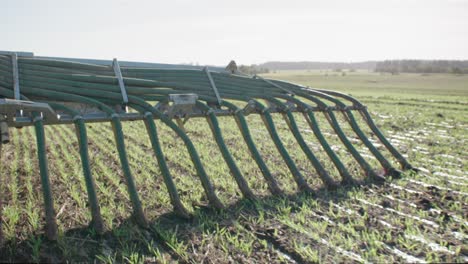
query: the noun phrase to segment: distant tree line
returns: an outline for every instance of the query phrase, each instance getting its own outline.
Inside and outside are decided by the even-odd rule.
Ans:
[[[243,73],[251,75],[265,73],[269,73],[270,71],[268,68],[253,64],[249,66],[247,65],[240,65],[238,68],[239,71]]]
[[[468,74],[468,60],[387,60],[383,61],[375,61],[353,62],[315,62],[311,61],[293,62],[270,61],[261,64],[243,65],[239,66],[239,71],[249,74],[269,73],[270,71],[285,70],[332,70],[336,72],[341,72],[345,70],[352,72],[356,70],[365,70],[395,74],[400,73],[443,73],[464,74]]]
[[[376,72],[386,72],[390,73],[395,74],[402,72],[407,73],[445,73],[464,74],[468,73],[468,61],[448,60],[384,60],[386,61],[377,62],[375,69]]]
[[[315,62],[311,61],[293,62],[270,61],[256,66],[273,70],[311,70],[334,69],[352,69],[356,70],[359,69],[363,69],[374,70],[377,62],[375,61],[353,62]]]

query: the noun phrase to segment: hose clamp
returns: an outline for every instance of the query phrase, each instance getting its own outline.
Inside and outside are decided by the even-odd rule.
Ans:
[[[73,117],[73,121],[82,120],[84,119],[83,116],[79,115],[77,115]]]
[[[32,121],[34,122],[32,123],[40,122],[38,121],[43,121],[43,117],[40,115],[38,115],[34,117]]]
[[[211,107],[210,109],[206,111],[206,114],[207,116],[213,114],[214,112],[214,111]]]

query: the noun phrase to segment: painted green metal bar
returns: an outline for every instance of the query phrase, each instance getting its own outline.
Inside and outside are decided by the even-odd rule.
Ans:
[[[215,208],[223,208],[222,204],[216,196],[213,188],[204,169],[192,143],[186,134],[172,121],[143,100],[137,100],[138,104],[144,103],[145,109],[151,112],[157,116],[167,125],[172,129],[182,138],[188,149],[198,174],[201,180],[210,202]],[[34,84],[44,89],[59,91],[65,91],[86,96],[92,96],[95,98],[112,98],[119,101],[122,96],[118,93],[109,92],[109,87],[105,91],[101,90],[93,90],[89,88],[85,89],[76,89],[70,86],[60,85],[54,84],[36,83]],[[111,79],[106,77],[102,81],[112,81]],[[79,80],[87,80],[81,77],[80,76]],[[146,83],[143,79],[142,83]],[[114,90],[119,88],[115,87]]]
[[[73,115],[77,137],[79,145],[79,150],[83,171],[90,208],[92,219],[91,224],[98,234],[104,233],[104,225],[100,210],[99,201],[96,192],[95,182],[92,176],[91,168],[89,159],[88,144],[88,138],[87,134],[86,127],[83,117],[76,111],[70,108],[60,104],[54,103],[48,103],[52,108],[65,111]]]
[[[122,169],[125,177],[126,183],[128,190],[133,206],[133,214],[138,224],[146,229],[148,227],[148,223],[144,214],[142,207],[141,202],[138,195],[134,178],[131,172],[126,151],[126,150],[120,117],[115,113],[111,115],[111,122],[117,147],[119,158],[121,162]]]
[[[235,112],[235,120],[248,147],[252,156],[256,162],[266,181],[272,194],[281,194],[282,192],[277,182],[272,175],[261,156],[253,140],[246,120],[244,116],[243,111],[233,104],[223,100],[221,104],[227,107]]]
[[[92,216],[92,225],[98,234],[102,234],[105,230],[104,225],[100,211],[99,203],[95,188],[95,184],[91,172],[89,157],[88,148],[88,144],[86,128],[84,120],[82,117],[75,117],[75,128],[78,134],[79,150],[82,163],[83,172],[85,176],[86,188],[87,188],[88,198],[90,204],[90,208]]]
[[[294,172],[292,173],[297,175],[297,171],[298,173],[297,169],[295,172],[294,170],[294,168],[293,170]],[[331,184],[328,185],[332,186],[332,185],[331,181],[327,181]],[[286,162],[290,164],[292,162]],[[310,152],[309,151],[309,153],[310,153]],[[291,161],[292,161],[292,160],[291,159]],[[317,165],[317,162],[316,163]],[[294,166],[295,168],[295,165]],[[291,165],[291,167],[292,167],[292,166]],[[322,168],[323,168],[323,167],[322,166]],[[323,173],[322,174],[323,176]],[[335,183],[335,185],[336,185],[336,184]]]
[[[294,116],[289,108],[283,103],[275,98],[268,96],[267,100],[271,101],[275,104],[281,107],[285,113],[284,117],[290,129],[297,141],[299,145],[310,161],[313,165],[321,179],[329,189],[335,189],[339,186],[335,182],[330,176],[317,158],[310,149],[301,134],[298,127],[296,122]],[[275,87],[284,91],[291,93],[288,89],[284,88],[280,85],[272,82],[268,80],[262,78],[260,79]],[[300,107],[304,107],[305,103],[301,102]],[[284,96],[279,96],[280,98],[283,97],[284,99]]]
[[[120,67],[125,87],[118,85],[118,81],[111,67],[97,64],[75,62],[64,59],[56,60],[20,57],[18,61],[20,90],[33,100],[39,101],[76,102],[97,108],[100,116],[108,116],[112,124],[116,146],[133,209],[133,214],[138,224],[144,227],[148,226],[128,160],[121,122],[122,118],[143,120],[164,182],[168,190],[172,206],[181,217],[191,217],[182,204],[159,141],[155,118],[159,119],[179,136],[186,147],[211,207],[223,208],[190,137],[172,119],[171,107],[176,107],[177,102],[169,103],[169,95],[194,93],[198,95],[197,109],[189,115],[201,116],[204,112],[214,138],[229,169],[244,197],[254,200],[254,195],[236,163],[224,139],[217,115],[233,115],[253,158],[260,169],[272,194],[280,193],[281,189],[262,158],[252,138],[245,116],[251,113],[259,113],[276,148],[285,162],[300,190],[313,192],[288,152],[278,133],[277,128],[271,114],[275,112],[282,113],[284,119],[298,144],[309,160],[326,186],[334,190],[338,185],[328,173],[321,162],[305,141],[292,111],[301,112],[320,144],[339,172],[343,183],[355,183],[345,166],[323,135],[313,111],[321,111],[340,140],[369,178],[385,180],[376,173],[351,142],[343,130],[336,116],[336,112],[340,112],[346,119],[355,134],[376,158],[385,170],[387,175],[398,175],[399,171],[393,168],[391,164],[366,136],[355,117],[352,110],[357,110],[370,128],[383,144],[405,169],[412,167],[390,143],[377,128],[366,109],[354,98],[332,91],[309,89],[286,82],[247,77],[198,69],[157,69]],[[86,119],[94,122],[92,113],[82,118],[77,112],[60,104],[63,111],[69,112],[74,119],[78,140],[92,217],[92,223],[96,230],[101,228],[98,222],[102,222],[87,150]],[[53,221],[53,202],[48,177],[43,124],[47,124],[37,114],[33,120],[37,135],[43,191],[48,222]],[[6,56],[0,56],[0,95],[4,92],[4,87],[9,87],[8,95],[13,85],[11,60]],[[122,103],[122,94],[128,95],[129,105],[140,114],[117,112],[111,109]],[[244,110],[225,100],[251,101]],[[266,100],[272,107],[267,108],[257,100]],[[340,100],[352,102],[353,106],[348,106]],[[151,106],[155,101],[159,103],[156,107]],[[317,107],[310,106],[309,102],[315,103]],[[48,233],[52,232],[48,225]]]
[[[356,99],[352,97],[339,92],[320,89],[316,89],[306,88],[283,81],[274,80],[275,83],[282,84],[292,89],[305,91],[334,102],[343,111],[346,118],[352,127],[354,132],[355,132],[364,144],[376,158],[385,170],[387,175],[390,175],[394,177],[397,177],[402,173],[391,166],[391,165],[375,146],[368,140],[358,125],[350,109],[343,103],[332,96],[339,97],[351,102],[356,109],[362,114],[364,115],[364,119],[374,133],[384,145],[400,163],[403,168],[413,168],[411,166],[380,132],[370,116],[365,114],[367,111],[365,107]]]
[[[47,151],[46,148],[46,143],[45,132],[42,118],[39,113],[33,112],[33,122],[35,130],[38,160],[39,166],[39,170],[41,182],[41,187],[43,196],[45,212],[46,226],[46,237],[50,240],[56,240],[58,235],[58,230],[56,220],[56,216],[54,206],[50,181],[47,157],[46,156]],[[0,87],[0,94],[6,96],[15,96],[12,90],[5,89],[4,87]],[[28,98],[21,94],[21,99],[27,100]],[[0,210],[2,209],[0,206]]]
[[[97,106],[108,113],[111,117],[111,121],[120,161],[122,166],[127,187],[134,211],[133,214],[137,223],[143,227],[147,227],[148,225],[142,209],[141,202],[138,196],[132,173],[131,173],[125,148],[124,138],[121,125],[120,118],[113,110],[106,105],[96,100],[88,98],[83,96],[43,89],[26,87],[21,88],[24,94],[28,95],[28,93],[41,97],[65,101],[74,101],[86,104],[89,104]],[[94,93],[99,94],[99,90]]]
[[[351,111],[352,110],[345,110],[346,113],[350,124],[352,128],[361,140],[367,147],[376,158],[385,170],[385,174],[388,175],[395,177],[400,177],[401,173],[400,171],[392,167],[390,163],[381,153],[369,140],[364,134],[363,132],[359,127]]]
[[[339,172],[342,179],[342,184],[350,184],[352,185],[357,184],[356,182],[349,173],[342,162],[337,155],[332,149],[322,133],[319,127],[319,125],[315,117],[314,112],[309,105],[301,101],[294,97],[287,95],[276,95],[279,97],[294,103],[302,109],[303,115],[309,126],[312,130],[315,136]]]
[[[298,127],[296,122],[294,116],[287,106],[280,101],[274,98],[267,97],[268,100],[277,105],[281,107],[284,112],[283,116],[290,129],[299,145],[305,154],[316,170],[319,176],[324,183],[328,189],[334,190],[339,187],[335,182],[330,176],[317,158],[310,149],[301,134]]]
[[[324,93],[313,90],[309,90],[309,93],[313,93],[315,95],[333,102],[339,107],[343,114],[345,118],[351,126],[352,129],[364,144],[371,152],[377,159],[386,172],[384,174],[398,177],[400,174],[399,170],[394,169],[390,163],[380,152],[368,139],[360,128],[355,119],[354,116],[349,108],[347,108],[345,104],[338,100]]]
[[[185,208],[182,203],[179,196],[175,185],[168,167],[161,147],[159,141],[156,126],[153,117],[152,113],[146,111],[145,116],[145,125],[148,132],[155,156],[157,157],[159,167],[169,194],[170,195],[170,199],[176,213],[180,216],[184,218],[190,218],[190,215]]]
[[[138,97],[134,96],[129,96],[129,102],[138,105],[158,118],[165,124],[175,132],[183,141],[186,147],[197,172],[197,174],[201,182],[207,196],[210,205],[216,208],[220,209],[225,208],[214,192],[214,188],[208,176],[205,171],[198,154],[192,142],[185,132],[180,128],[168,117],[147,103],[142,99]],[[111,93],[106,94],[109,98],[114,97],[117,101],[120,95]]]
[[[56,240],[58,233],[56,220],[56,216],[54,208],[54,204],[50,182],[49,174],[48,165],[46,154],[46,144],[45,133],[42,118],[39,114],[36,114],[33,121],[35,129],[37,144],[37,151],[39,163],[40,174],[42,190],[44,202],[45,211],[46,227],[46,235],[49,240]]]
[[[299,190],[313,193],[313,191],[307,183],[295,164],[288,152],[284,146],[276,130],[274,122],[269,111],[271,111],[259,102],[255,100],[253,100],[258,108],[262,111],[261,117],[274,143],[279,152],[292,174],[295,181],[298,186]]]
[[[359,112],[372,131],[377,137],[379,140],[387,149],[397,160],[400,164],[404,170],[414,170],[414,168],[395,148],[385,137],[382,133],[378,128],[370,115],[366,107],[360,102],[356,99],[348,95],[341,93],[333,91],[319,89],[318,91],[338,97],[343,98],[353,103],[354,105],[359,107]]]
[[[227,147],[224,141],[218,120],[212,109],[206,105],[198,101],[197,106],[207,113],[206,119],[209,124],[214,137],[217,144],[223,157],[229,168],[231,173],[243,195],[245,198],[254,200],[255,196],[249,187],[247,182],[242,175]]]
[[[360,154],[349,140],[341,128],[333,111],[330,107],[329,107],[322,101],[318,99],[310,94],[303,91],[296,91],[296,94],[307,99],[315,102],[319,104],[319,107],[321,107],[325,116],[330,124],[332,128],[338,136],[340,140],[347,149],[365,172],[366,176],[378,181],[383,181],[385,179],[375,173],[372,168],[367,162]]]
[[[211,205],[216,208],[223,208],[222,204],[216,196],[214,192],[214,188],[209,180],[193,144],[186,134],[171,120],[160,112],[155,109],[150,105],[143,100],[138,98],[134,96],[129,96],[130,102],[143,106],[145,110],[149,111],[157,116],[167,125],[178,134],[178,136],[182,138],[184,142],[187,147],[198,174],[206,193]],[[61,87],[53,86],[49,86],[49,89],[65,89],[70,92],[74,92],[80,94],[102,98],[106,98],[116,100],[117,103],[121,99],[121,95],[118,93],[109,92],[105,91],[94,91],[90,90],[82,89],[77,90],[70,87],[60,86]],[[135,207],[138,207],[137,203]],[[130,170],[125,170],[128,172]],[[135,194],[132,195],[135,197]]]
[[[342,179],[342,183],[346,184],[355,185],[358,183],[353,179],[351,175],[345,167],[341,160],[339,159],[337,155],[332,149],[323,135],[320,130],[318,123],[312,110],[308,109],[304,115],[305,118],[314,133],[314,134],[329,157],[332,161],[335,166],[338,170]]]
[[[364,110],[360,110],[360,112],[375,135],[379,138],[380,142],[386,146],[386,147],[398,161],[403,169],[406,170],[418,170],[410,164],[401,154],[401,153],[397,151],[393,145],[388,141],[374,122],[367,109],[362,109]]]

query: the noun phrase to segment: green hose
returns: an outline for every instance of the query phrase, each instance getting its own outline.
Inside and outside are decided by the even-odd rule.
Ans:
[[[333,129],[338,136],[340,140],[343,144],[348,150],[364,171],[367,176],[375,180],[380,181],[385,180],[376,174],[371,167],[365,160],[361,155],[355,148],[346,136],[340,126],[332,110],[326,105],[321,101],[314,97],[306,93],[297,90],[296,94],[300,96],[315,102],[319,103],[319,107],[324,108],[324,114]]]
[[[37,149],[39,164],[41,183],[44,201],[45,210],[46,226],[46,235],[49,240],[57,240],[57,229],[56,216],[54,208],[54,203],[53,201],[49,175],[47,158],[46,157],[46,142],[44,129],[42,117],[36,114],[33,121],[35,129],[36,135],[37,145]]]
[[[281,194],[282,192],[277,182],[273,177],[271,173],[262,158],[257,148],[256,147],[249,130],[247,122],[241,109],[230,103],[223,100],[221,104],[227,107],[235,112],[235,116],[236,122],[247,145],[250,151],[252,156],[256,162],[262,173],[267,183],[272,194]]]
[[[218,120],[212,109],[205,104],[197,101],[197,106],[206,112],[206,118],[210,126],[211,130],[219,148],[221,153],[231,172],[236,182],[244,197],[248,199],[254,200],[255,196],[250,189],[247,182],[242,175],[227,147],[224,141],[221,130],[219,126]]]
[[[326,186],[330,189],[336,189],[338,186],[325,170],[325,169],[310,149],[302,136],[300,132],[294,117],[291,111],[280,101],[274,98],[267,97],[268,100],[277,105],[280,106],[285,113],[286,116],[284,116],[285,119],[296,140],[303,151],[316,170],[319,176]]]
[[[299,190],[313,193],[313,191],[307,183],[293,161],[283,144],[277,132],[272,118],[269,112],[270,110],[266,108],[258,101],[254,100],[257,107],[261,110],[263,114],[261,115],[262,119],[266,126],[268,131],[283,159],[291,172],[293,176],[295,181],[299,188]]]
[[[111,116],[111,122],[113,127],[114,135],[117,146],[119,156],[127,185],[128,190],[133,206],[134,212],[133,214],[137,223],[143,227],[147,227],[148,225],[142,209],[140,200],[136,188],[133,177],[131,173],[125,148],[124,138],[120,121],[120,118],[112,109],[98,101],[86,97],[60,92],[28,87],[22,87],[22,91],[25,93],[31,93],[37,96],[41,96],[45,98],[67,101],[72,101],[94,105],[100,108]]]
[[[352,184],[350,185],[356,184],[356,182],[349,173],[337,155],[332,149],[320,130],[319,126],[314,114],[313,110],[308,105],[294,97],[285,95],[279,97],[290,101],[302,108],[303,113],[304,117],[312,130],[315,136],[335,166],[338,170],[342,179],[342,184]]]
[[[88,140],[86,128],[85,123],[82,116],[77,112],[68,107],[55,103],[48,103],[52,108],[62,110],[70,113],[73,117],[79,145],[79,150],[86,186],[92,219],[92,225],[98,234],[104,234],[104,225],[101,214],[100,209],[99,203],[96,192],[94,180],[92,176],[89,158],[88,147]]]
[[[153,116],[149,111],[144,114],[145,118],[145,123],[150,139],[153,149],[155,155],[158,161],[158,164],[163,177],[164,181],[169,193],[171,202],[174,208],[178,215],[184,218],[190,218],[190,214],[186,210],[181,201],[169,170],[161,147],[158,138],[156,126],[154,121]]]

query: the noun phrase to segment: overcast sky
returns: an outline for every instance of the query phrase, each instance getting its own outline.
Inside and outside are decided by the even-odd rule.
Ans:
[[[31,51],[37,55],[69,57],[132,60],[171,63],[190,63],[226,65],[232,58],[241,64],[259,63],[272,60],[289,61],[353,61],[412,58],[419,59],[468,59],[468,0],[366,0],[348,1],[326,0],[288,0],[284,1],[236,0],[231,1],[211,0],[186,1],[182,0],[144,1],[116,0],[112,1],[84,0],[69,1],[59,0],[36,1],[16,0],[0,0],[0,50],[12,50]]]

